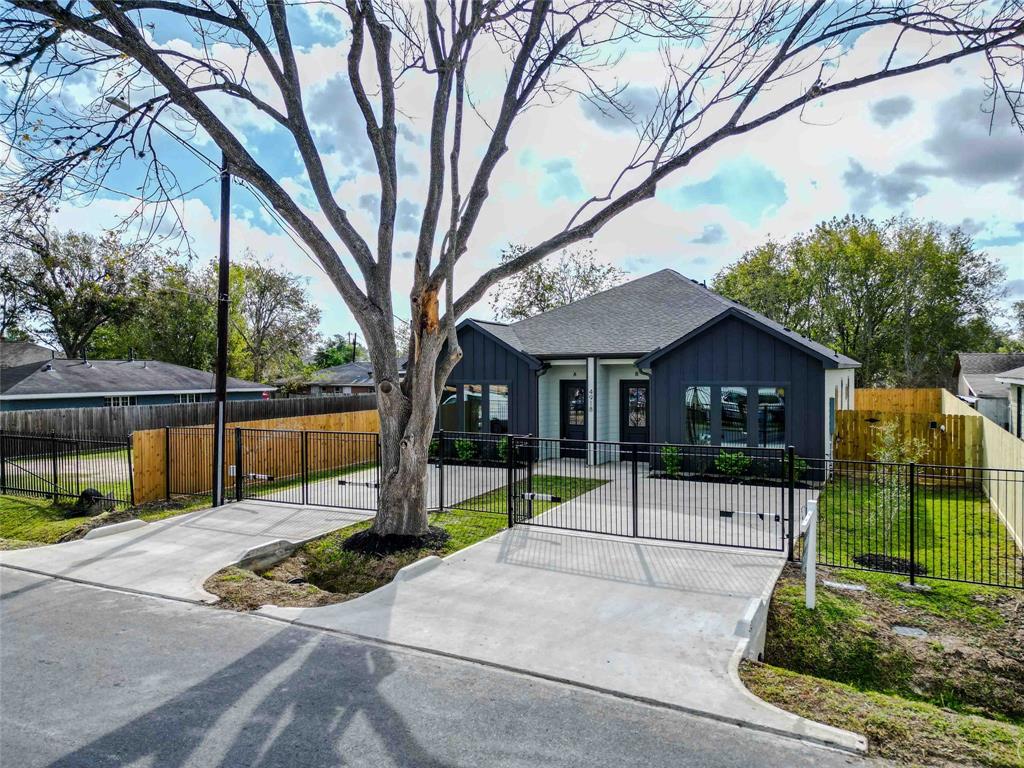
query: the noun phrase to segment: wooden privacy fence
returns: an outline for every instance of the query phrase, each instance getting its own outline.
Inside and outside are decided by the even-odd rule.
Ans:
[[[873,388],[856,388],[854,401],[856,411],[882,411],[894,413],[908,413],[939,414],[943,412],[942,401],[943,390],[939,388],[913,388],[895,389]]]
[[[328,436],[323,433],[379,433],[379,415],[375,409],[318,415],[228,423],[225,439],[225,478],[228,485],[234,482],[234,466],[236,459],[236,428],[243,428],[242,463],[244,473],[254,472],[280,479],[296,477],[300,471],[303,450],[308,451],[307,467],[314,472],[341,468],[371,461],[375,458],[376,439]],[[201,494],[211,491],[212,481],[213,445],[212,426],[144,430],[133,433],[133,460],[135,499],[136,504],[163,499],[175,494]],[[303,446],[302,434],[310,431],[309,438]]]
[[[212,425],[214,414],[212,401],[203,403],[25,410],[0,413],[0,430],[29,434],[47,434],[54,432],[60,435],[94,439],[122,439],[135,432],[166,427]],[[376,408],[376,395],[371,393],[260,400],[228,400],[226,404],[226,419],[231,422],[240,422],[369,410]]]
[[[899,424],[903,439],[920,438],[926,443],[927,450],[920,463],[961,467],[978,465],[981,417],[977,415],[945,414],[940,411],[930,413],[890,412],[879,410],[863,410],[837,411],[834,457],[841,460],[864,461],[874,460],[873,456],[878,426],[891,421]]]

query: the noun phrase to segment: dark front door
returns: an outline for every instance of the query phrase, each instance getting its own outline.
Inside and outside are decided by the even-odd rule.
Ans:
[[[644,380],[624,380],[620,381],[619,406],[620,421],[619,428],[620,441],[630,443],[646,443],[650,441],[649,420],[649,395],[648,382]]]
[[[562,440],[561,449],[561,456],[580,457],[585,456],[587,433],[587,402],[586,381],[562,380],[560,384],[560,436]]]

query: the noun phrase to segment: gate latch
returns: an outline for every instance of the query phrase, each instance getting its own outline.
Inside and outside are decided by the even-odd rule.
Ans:
[[[250,480],[267,481],[274,481],[274,476],[268,474],[254,473],[246,473],[245,478]]]
[[[378,483],[374,482],[361,482],[349,481],[342,479],[338,479],[338,486],[345,486],[350,485],[355,486],[359,486],[371,488],[379,488]]]
[[[531,492],[524,492],[518,496],[523,500],[532,501],[546,501],[559,503],[563,500],[561,497],[550,494]]]

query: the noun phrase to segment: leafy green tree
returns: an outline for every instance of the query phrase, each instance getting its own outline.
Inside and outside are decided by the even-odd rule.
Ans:
[[[497,320],[517,321],[581,299],[611,287],[623,281],[625,273],[614,265],[600,262],[593,250],[563,251],[558,259],[539,262],[499,282],[491,294],[491,305]],[[510,263],[528,250],[525,245],[511,244],[501,254],[502,264]]]
[[[988,255],[975,249],[969,236],[957,228],[947,229],[936,223],[897,218],[881,222],[850,216],[822,223],[813,230],[782,244],[771,242],[754,249],[715,276],[714,286],[717,291],[861,362],[856,378],[859,385],[927,386],[945,384],[957,350],[997,350],[1001,335],[990,319],[1003,282],[1004,272]]]
[[[347,334],[337,334],[330,337],[316,350],[313,361],[316,368],[320,369],[345,364],[353,361],[368,360],[368,353],[365,347],[356,339],[354,347],[351,335]]]
[[[99,329],[128,319],[137,310],[139,297],[146,293],[154,270],[163,262],[163,255],[141,247],[124,243],[114,232],[109,232],[99,237],[79,232],[59,233],[39,223],[5,230],[7,246],[0,255],[0,282],[6,286],[3,293],[14,292],[22,303],[23,329],[47,344],[59,346],[68,358],[80,358],[87,352],[92,338]]]

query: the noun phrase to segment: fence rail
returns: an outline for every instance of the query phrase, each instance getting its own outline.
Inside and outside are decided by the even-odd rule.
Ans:
[[[96,439],[123,439],[131,433],[155,428],[209,425],[214,421],[213,402],[181,404],[25,410],[0,413],[0,430],[30,434],[48,434],[52,431],[62,435]],[[228,400],[226,404],[226,421],[239,422],[371,410],[376,409],[376,394],[365,394],[301,397],[261,400]]]
[[[92,440],[53,434],[46,435],[0,432],[0,494],[36,496],[65,502],[77,500],[86,489],[97,490],[116,506],[131,506],[134,502],[131,447],[127,440]]]

